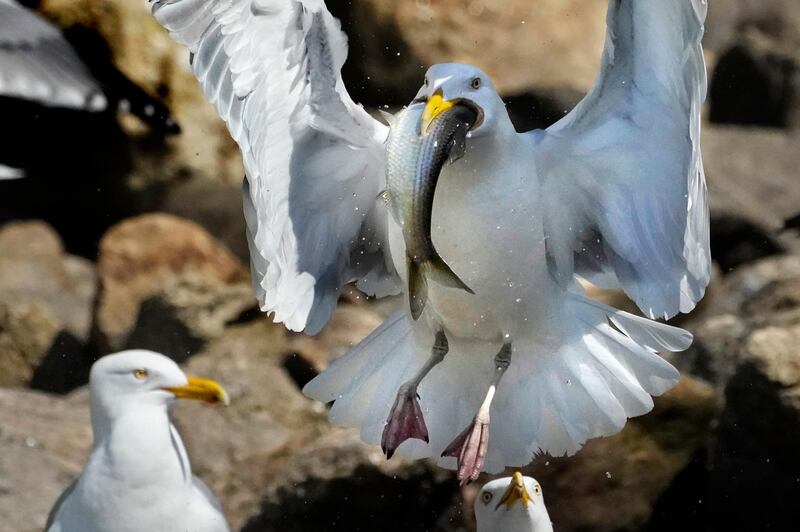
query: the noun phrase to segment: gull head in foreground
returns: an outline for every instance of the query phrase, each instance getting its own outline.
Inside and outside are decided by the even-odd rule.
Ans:
[[[191,68],[240,147],[246,172],[242,193],[254,290],[262,309],[290,329],[316,335],[328,322],[344,286],[352,283],[371,296],[405,293],[403,308],[303,388],[308,397],[333,404],[328,418],[335,424],[357,428],[364,442],[380,444],[387,456],[433,457],[467,483],[481,474],[526,465],[538,454],[576,454],[588,439],[618,433],[629,418],[650,412],[655,397],[677,384],[679,373],[658,353],[686,350],[692,338],[686,331],[655,321],[691,311],[704,294],[710,275],[707,193],[700,146],[701,108],[707,87],[702,45],[707,0],[609,0],[606,43],[595,85],[576,107],[548,129],[517,132],[488,73],[471,65],[448,63],[431,66],[406,107],[385,126],[350,98],[340,72],[347,56],[347,39],[322,0],[150,0],[155,18],[191,52]],[[646,317],[636,316],[590,299],[583,282],[624,291]],[[536,69],[515,53],[516,69]]]
[[[474,506],[478,532],[552,532],[553,528],[544,501],[541,485],[533,478],[524,476],[516,471],[513,476],[497,479],[486,483],[481,489],[475,501]]]
[[[170,420],[170,410],[176,399],[191,399],[228,405],[228,396],[219,384],[211,380],[186,376],[172,360],[157,353],[141,350],[131,350],[103,357],[92,367],[89,386],[94,444],[80,477],[71,484],[55,504],[46,527],[46,532],[134,532],[138,531],[171,532],[182,530],[197,532],[225,532],[229,530],[218,501],[204,483],[192,474],[188,457],[180,436]]]

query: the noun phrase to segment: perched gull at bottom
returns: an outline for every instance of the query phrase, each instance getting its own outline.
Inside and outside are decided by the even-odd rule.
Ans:
[[[179,434],[171,422],[169,412],[176,397],[228,404],[228,396],[221,386],[214,381],[186,376],[172,360],[154,352],[135,350],[107,356],[94,363],[90,378],[91,414],[94,437],[93,448],[80,477],[68,487],[55,504],[45,528],[46,532],[178,532],[229,532],[228,526],[218,501],[203,482],[192,475],[188,456]]]
[[[520,472],[515,472],[513,476],[499,479],[488,482],[481,490],[474,504],[478,532],[553,532],[553,527],[545,505],[541,488],[538,482],[530,477],[523,477]]]

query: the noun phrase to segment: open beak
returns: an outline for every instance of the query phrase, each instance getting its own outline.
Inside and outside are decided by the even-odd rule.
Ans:
[[[209,379],[205,379],[189,376],[188,378],[188,384],[184,386],[165,388],[168,391],[172,393],[179,399],[188,399],[199,400],[211,403],[221,403],[227,407],[230,402],[229,397],[221,385],[214,381]]]
[[[445,100],[442,96],[441,92],[439,90],[428,99],[422,115],[421,131],[424,136],[428,131],[431,124],[435,118],[445,111],[451,108],[459,102],[459,99],[449,100]]]
[[[497,505],[495,509],[498,509],[501,505],[505,505],[510,510],[518,500],[525,508],[529,502],[533,503],[533,500],[527,491],[524,482],[524,480],[520,472],[515,472],[508,488]]]

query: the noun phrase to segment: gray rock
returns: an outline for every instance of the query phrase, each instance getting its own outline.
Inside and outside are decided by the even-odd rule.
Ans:
[[[246,237],[246,227],[242,208],[241,183],[230,184],[207,178],[198,178],[174,184],[166,191],[160,201],[159,210],[191,221],[202,227],[234,253],[244,264],[249,262],[249,253]]]
[[[460,512],[443,521],[442,517],[452,508],[460,505],[461,499],[457,483],[452,472],[442,470],[430,462],[387,462],[378,449],[364,447],[351,432],[333,430],[292,457],[289,469],[283,477],[272,485],[262,501],[260,513],[249,520],[243,528],[242,532],[300,532],[308,530],[345,531],[360,530],[379,530],[389,532],[455,531],[464,519]],[[471,515],[471,508],[464,513]]]
[[[81,393],[65,398],[53,397],[41,393],[18,389],[12,390],[0,388],[0,532],[33,532],[42,530],[52,505],[63,490],[80,471],[91,442],[88,406],[85,394]]]
[[[629,420],[625,428],[615,436],[590,440],[578,454],[569,458],[541,457],[523,471],[540,481],[547,500],[550,517],[559,531],[594,530],[598,531],[641,530],[653,517],[654,508],[678,476],[691,462],[695,455],[708,447],[714,420],[719,413],[720,402],[713,389],[699,380],[684,376],[675,388],[655,400],[655,409],[647,415]]]
[[[117,351],[132,344],[128,337],[135,331],[134,343],[163,334],[170,336],[169,323],[178,323],[182,328],[175,333],[180,337],[195,338],[201,341],[208,335],[218,334],[227,320],[234,319],[238,313],[254,303],[247,284],[247,272],[241,264],[227,249],[194,223],[164,214],[150,214],[126,220],[109,230],[101,242],[98,266],[100,289],[95,319],[95,337],[101,352]],[[174,348],[182,350],[199,348],[197,342],[178,342]],[[164,347],[159,345],[139,343],[138,347]]]
[[[800,509],[784,502],[800,496],[800,463],[796,451],[800,443],[800,358],[797,353],[800,342],[800,258],[791,255],[762,260],[742,268],[722,280],[705,319],[694,325],[695,343],[687,353],[674,357],[683,371],[700,376],[713,384],[725,406],[719,417],[714,443],[700,465],[687,474],[689,479],[683,487],[692,490],[694,499],[704,501],[702,507],[695,504],[696,518],[692,525],[702,530],[751,529],[786,529],[800,517]]]
[[[755,30],[772,37],[787,47],[800,46],[800,5],[793,0],[717,0],[709,3],[709,10],[707,19],[704,46],[709,51],[719,53],[727,48],[744,32]]]
[[[97,282],[94,266],[84,259],[65,254],[59,238],[51,228],[42,222],[17,222],[0,227],[0,386],[27,385],[54,392],[66,392],[85,380],[92,356],[87,346]]]
[[[708,97],[710,105],[709,118],[711,122],[784,128],[797,126],[800,121],[800,54],[800,47],[786,49],[771,37],[752,31],[739,37],[718,59],[711,78]]]
[[[796,452],[800,444],[800,358],[797,353],[800,342],[800,318],[791,325],[767,326],[751,332],[741,347],[741,363],[725,388],[726,407],[721,417],[709,485],[712,520],[722,528],[761,529],[767,528],[782,529],[800,518],[800,507],[785,502],[800,497],[800,460]],[[752,486],[764,486],[763,490],[750,491]]]
[[[18,302],[12,305],[0,302],[0,386],[24,385],[30,382],[36,369],[45,358],[59,331],[58,322],[44,306],[36,302]]]
[[[87,260],[66,254],[56,232],[42,221],[8,223],[0,228],[0,301],[9,304],[20,302],[36,302],[44,306],[64,330],[83,341],[88,339],[91,323],[92,308],[97,282],[94,266]]]
[[[770,231],[777,232],[785,219],[797,213],[800,202],[800,189],[797,185],[797,169],[800,164],[800,150],[796,149],[800,133],[793,131],[771,130],[755,128],[737,128],[707,124],[702,133],[702,147],[708,185],[708,195],[712,214],[726,214],[748,220]],[[782,241],[791,247],[795,243]]]

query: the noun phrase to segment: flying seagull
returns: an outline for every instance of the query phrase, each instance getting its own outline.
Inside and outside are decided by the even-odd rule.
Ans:
[[[26,141],[25,128],[17,127],[16,120],[35,121],[43,109],[93,113],[113,113],[118,108],[127,109],[156,131],[171,134],[180,132],[180,128],[164,104],[152,97],[122,74],[111,62],[106,43],[94,32],[78,26],[64,32],[38,13],[21,5],[15,0],[0,0],[0,99],[4,105],[18,110],[18,99],[35,104],[22,119],[13,114],[10,122],[6,120],[5,148],[14,155],[15,161],[0,161],[0,181],[25,177],[25,170],[17,166],[26,162],[14,144]]]
[[[478,532],[492,532],[496,531],[511,532],[553,532],[553,527],[544,500],[540,483],[531,477],[525,477],[519,472],[515,472],[512,477],[501,478],[489,482],[482,487],[474,503],[474,508]]]
[[[0,0],[0,97],[12,97],[33,101],[41,105],[96,112],[106,109],[107,102],[101,88],[58,29],[40,15],[20,5],[14,0]],[[25,176],[24,170],[11,166],[0,164],[0,180],[18,179]]]
[[[31,100],[46,106],[92,111],[100,111],[106,108],[107,102],[100,86],[64,37],[60,30],[40,15],[20,5],[14,0],[0,0],[0,95]]]
[[[135,350],[106,356],[93,365],[90,377],[91,412],[94,444],[81,476],[69,486],[54,505],[45,528],[46,532],[136,532],[144,530],[155,532],[225,532],[229,529],[218,501],[204,483],[192,474],[188,457],[180,436],[170,420],[169,411],[176,398],[201,400],[212,403],[229,403],[225,391],[214,381],[186,376],[172,360],[155,352]]]
[[[708,209],[700,148],[700,110],[707,88],[701,43],[706,0],[610,0],[605,50],[597,83],[579,105],[549,129],[517,133],[490,78],[482,70],[465,64],[439,64],[429,68],[417,95],[388,128],[350,99],[339,74],[347,53],[346,37],[321,0],[151,0],[154,16],[190,51],[193,71],[241,148],[246,172],[242,195],[249,238],[253,286],[263,310],[292,330],[315,334],[327,323],[343,286],[351,282],[376,297],[405,290],[407,305],[305,387],[307,395],[332,404],[330,421],[359,429],[365,442],[380,443],[388,456],[439,457],[442,465],[456,468],[461,481],[475,480],[480,472],[527,464],[537,453],[573,454],[590,438],[617,433],[629,418],[649,412],[656,396],[675,385],[680,375],[656,351],[682,351],[692,342],[690,333],[652,320],[690,311],[702,296],[709,279]],[[631,315],[586,298],[578,278],[606,287],[621,287],[649,319]]]

